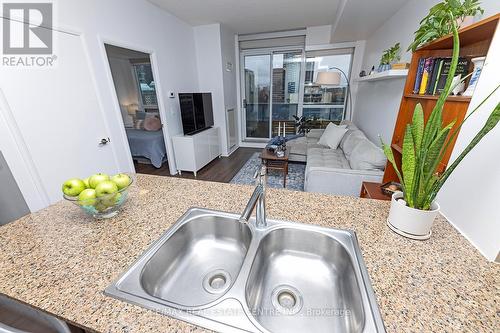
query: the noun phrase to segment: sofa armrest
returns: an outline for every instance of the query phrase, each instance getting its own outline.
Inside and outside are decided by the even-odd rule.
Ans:
[[[304,190],[307,192],[317,192],[338,195],[353,196],[358,197],[360,193],[362,182],[366,181],[371,182],[381,182],[383,177],[384,172],[380,170],[363,170],[341,169],[322,167],[312,167],[310,168],[306,168]]]

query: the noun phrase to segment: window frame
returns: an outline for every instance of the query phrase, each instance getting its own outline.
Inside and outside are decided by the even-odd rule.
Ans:
[[[345,73],[347,76],[347,84],[336,86],[336,88],[345,88],[344,103],[340,105],[338,104],[311,104],[303,102],[299,110],[300,117],[304,116],[304,109],[342,109],[342,120],[345,120],[347,107],[349,102],[353,103],[348,99],[351,98],[349,91],[351,88],[350,81],[351,83],[351,74],[353,66],[355,47],[343,48],[319,49],[320,50],[306,49],[303,63],[304,73],[302,85],[302,101],[304,101],[305,91],[307,85],[305,81],[305,75],[307,64],[307,59],[315,57],[319,55],[323,56],[346,55],[350,55],[349,67]],[[314,70],[313,72],[313,78],[314,76]],[[343,75],[341,79],[344,79]]]

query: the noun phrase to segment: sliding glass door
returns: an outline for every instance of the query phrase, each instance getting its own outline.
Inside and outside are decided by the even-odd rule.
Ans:
[[[303,56],[303,51],[294,51],[288,52],[268,50],[242,53],[242,86],[244,122],[244,138],[248,141],[264,141],[278,134],[279,123],[286,123],[292,134],[294,122],[293,116],[298,114],[300,101],[301,81],[301,75]]]
[[[290,131],[286,133],[293,134],[295,121],[293,117],[298,114],[300,99],[299,101],[301,82],[302,52],[295,52],[279,52],[273,53],[272,94],[272,113],[271,136],[276,136],[278,133],[279,124],[285,124]]]
[[[317,82],[318,73],[327,71],[342,72],[348,77],[350,73],[353,54],[353,49],[349,48],[312,51],[296,50],[287,50],[283,48],[273,48],[269,49],[246,49],[241,52],[241,81],[243,113],[242,121],[243,141],[265,142],[278,134],[279,123],[286,124],[287,134],[294,134],[295,121],[293,116],[304,116],[309,122],[310,128],[324,128],[331,122],[338,123],[350,115],[347,111],[349,93],[348,81],[342,73],[340,83],[335,85],[325,85]]]
[[[261,54],[259,55],[247,55],[243,56],[243,84],[244,98],[243,103],[245,123],[245,133],[244,137],[247,139],[258,139],[269,138],[270,132],[270,119],[271,109],[270,105],[271,83],[271,54]]]

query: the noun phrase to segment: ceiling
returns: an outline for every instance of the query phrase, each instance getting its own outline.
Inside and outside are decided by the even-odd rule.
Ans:
[[[334,41],[352,41],[366,38],[379,27],[409,0],[259,0],[148,0],[194,26],[215,23],[221,23],[236,33],[240,34],[279,31],[303,28],[308,26],[329,25],[336,27],[334,37]]]

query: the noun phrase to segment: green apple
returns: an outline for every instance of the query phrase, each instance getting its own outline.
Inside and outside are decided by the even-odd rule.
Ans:
[[[86,177],[88,178],[83,179],[84,185],[85,183],[86,188],[90,188],[90,186],[89,181],[90,177]]]
[[[118,187],[119,191],[120,190],[127,187],[130,184],[131,180],[129,176],[125,174],[121,173],[120,174],[114,175],[111,179]]]
[[[79,194],[78,199],[79,204],[83,206],[92,206],[96,204],[96,191],[93,189],[85,189]]]
[[[109,180],[107,180],[99,183],[95,188],[96,195],[98,198],[107,196],[111,197],[112,194],[116,194],[118,191],[118,186],[113,182]]]
[[[62,188],[62,192],[67,195],[72,197],[76,197],[77,196],[84,190],[86,189],[85,184],[81,179],[73,178],[74,179],[70,179],[63,183]]]
[[[89,178],[89,182],[90,188],[91,188],[95,189],[99,183],[106,181],[109,181],[110,179],[109,175],[102,173],[98,173],[93,175]]]

